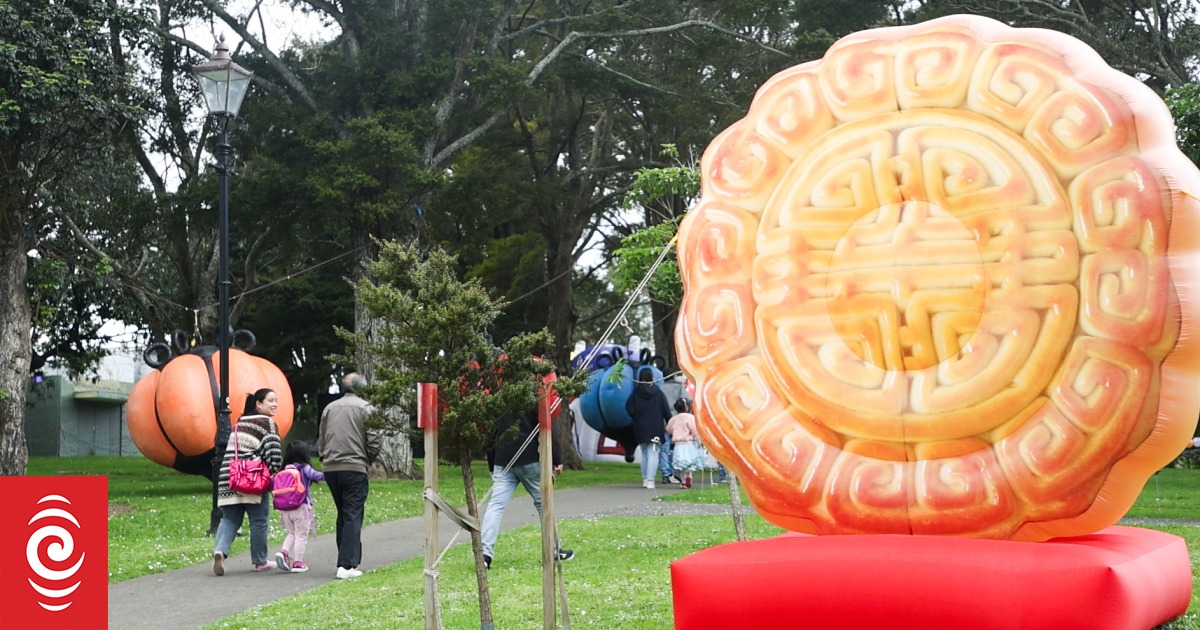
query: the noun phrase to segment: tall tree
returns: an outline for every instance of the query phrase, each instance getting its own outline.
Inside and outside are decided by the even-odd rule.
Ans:
[[[0,475],[24,475],[28,459],[24,428],[25,392],[31,360],[31,307],[27,290],[28,254],[34,241],[69,204],[103,201],[92,194],[107,187],[100,184],[113,164],[111,137],[133,114],[114,96],[123,90],[123,78],[114,65],[94,51],[104,49],[115,12],[102,0],[72,0],[50,3],[32,0],[0,3]]]
[[[694,168],[708,143],[717,133],[745,114],[757,89],[770,76],[790,66],[819,58],[836,39],[855,31],[892,21],[892,2],[881,0],[767,0],[749,3],[698,2],[666,5],[661,10],[698,11],[711,16],[739,36],[756,42],[756,46],[731,45],[724,33],[713,31],[690,32],[684,37],[661,38],[637,42],[637,47],[626,44],[614,53],[610,64],[647,87],[629,86],[628,128],[620,133],[623,142],[637,158],[636,162],[664,175],[681,172],[676,167]],[[626,236],[640,227],[675,223],[695,200],[693,191],[685,189],[648,191],[643,187],[643,194],[634,195],[643,221],[614,229],[615,236]],[[649,294],[656,351],[672,366],[676,366],[673,338],[678,302],[669,294],[652,290]],[[611,239],[609,252],[618,248],[619,239]],[[622,287],[626,290],[636,284],[641,274]]]
[[[710,20],[661,14],[662,2],[553,3],[536,0],[524,4],[494,0],[470,3],[366,2],[338,4],[299,0],[293,5],[327,21],[337,34],[329,41],[281,49],[255,28],[254,13],[236,15],[218,0],[197,0],[255,52],[238,60],[256,71],[256,82],[268,98],[250,108],[245,132],[259,152],[247,163],[247,179],[260,163],[287,164],[286,178],[301,183],[284,196],[302,199],[304,215],[323,217],[309,233],[336,235],[338,251],[355,253],[354,279],[361,279],[373,254],[373,238],[415,238],[432,219],[429,212],[420,218],[441,178],[452,177],[462,150],[480,143],[499,143],[505,160],[527,165],[523,197],[524,222],[513,233],[538,234],[544,251],[547,317],[557,340],[553,355],[561,360],[569,356],[575,315],[572,280],[574,264],[605,213],[611,212],[634,167],[610,131],[619,104],[606,84],[622,74],[604,68],[611,55],[592,56],[598,42],[669,36],[701,29],[725,31]],[[177,26],[162,38],[166,43],[202,50]],[[374,323],[356,306],[356,329],[369,333]],[[291,222],[276,198],[271,216]],[[357,366],[370,375],[372,365]]]
[[[1193,163],[1200,165],[1200,84],[1194,83],[1169,91],[1165,99],[1176,122],[1177,142],[1180,148]]]
[[[461,151],[494,131],[502,137],[518,133],[511,151],[521,151],[537,186],[528,202],[542,222],[538,229],[545,247],[549,318],[560,356],[569,353],[573,315],[570,271],[581,250],[581,242],[598,228],[595,217],[616,207],[617,191],[633,170],[632,164],[613,166],[630,155],[616,147],[610,126],[623,105],[606,84],[631,85],[629,76],[609,66],[622,41],[670,37],[705,29],[750,42],[754,37],[731,32],[711,20],[677,11],[663,12],[666,2],[549,3],[536,0],[526,3],[490,1],[467,3],[366,2],[343,5],[301,0],[296,5],[329,21],[339,32],[331,42],[306,48],[299,57],[276,52],[246,27],[247,19],[231,14],[217,0],[200,0],[243,39],[261,57],[260,75],[267,90],[306,110],[338,142],[354,142],[353,120],[372,117],[387,131],[407,134],[427,172],[445,174]],[[413,198],[402,194],[389,196],[390,204],[360,204],[358,210],[338,214],[351,225],[350,236],[403,237],[411,226]],[[381,180],[383,186],[406,186],[401,177]],[[361,252],[369,260],[369,246]],[[407,188],[419,194],[421,186]]]
[[[375,386],[368,395],[376,407],[414,409],[415,383],[435,383],[438,388],[438,451],[461,469],[468,512],[477,519],[480,515],[471,462],[493,445],[496,424],[500,418],[514,417],[535,409],[545,376],[554,370],[554,364],[534,357],[548,351],[552,338],[545,332],[518,335],[497,348],[486,335],[500,311],[500,303],[490,297],[479,282],[459,280],[456,260],[438,249],[424,254],[416,246],[384,242],[377,261],[372,264],[370,277],[356,284],[358,299],[380,323],[376,340],[359,332],[339,331],[355,353],[346,362],[362,362],[370,354],[378,367]],[[492,616],[480,532],[471,531],[480,601],[481,627],[492,627]],[[579,383],[563,377],[553,384],[564,395],[579,394]],[[511,440],[514,427],[502,439]]]
[[[922,17],[955,12],[984,15],[1018,27],[1048,28],[1069,34],[1089,44],[1113,67],[1139,79],[1162,95],[1170,87],[1180,87],[1194,80],[1200,55],[1200,7],[1192,0],[1157,0],[1153,2],[1138,0],[1079,0],[1064,2],[1053,0],[922,0],[917,14]]]

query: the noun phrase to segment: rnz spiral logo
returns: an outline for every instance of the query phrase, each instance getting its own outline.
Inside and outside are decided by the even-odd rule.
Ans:
[[[56,612],[64,610],[72,604],[69,597],[83,582],[76,577],[86,558],[87,553],[79,552],[77,561],[67,569],[57,570],[47,567],[41,557],[43,541],[51,540],[44,552],[53,563],[67,563],[75,556],[75,547],[73,533],[55,521],[67,521],[78,531],[80,523],[69,510],[70,501],[59,495],[48,495],[39,499],[38,504],[62,504],[66,507],[46,507],[32,517],[29,524],[38,526],[26,545],[26,558],[29,566],[39,580],[29,579],[29,583],[40,596],[37,601],[40,606],[49,611]],[[66,588],[49,588],[39,584],[40,582]]]
[[[43,630],[62,628],[107,628],[107,479],[103,477],[0,477],[0,493],[14,509],[0,517],[0,566],[10,567],[0,575],[0,630],[12,628],[36,628]]]

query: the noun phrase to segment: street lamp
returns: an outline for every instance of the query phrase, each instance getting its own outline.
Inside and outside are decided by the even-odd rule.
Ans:
[[[219,401],[213,474],[214,499],[211,529],[214,533],[219,515],[214,501],[218,482],[219,461],[222,456],[221,445],[228,442],[230,429],[229,382],[229,351],[231,343],[229,317],[229,224],[228,201],[228,158],[231,148],[228,142],[228,127],[236,116],[254,74],[234,63],[229,54],[229,49],[222,34],[217,43],[212,60],[192,66],[192,71],[202,92],[209,115],[217,117],[218,138],[216,155],[219,191],[219,252],[218,287],[219,315],[217,339],[220,353],[219,380]]]

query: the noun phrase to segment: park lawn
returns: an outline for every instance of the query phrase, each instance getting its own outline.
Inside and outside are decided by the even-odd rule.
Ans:
[[[113,584],[136,577],[186,567],[211,559],[212,540],[203,534],[208,529],[211,503],[211,483],[203,477],[183,474],[139,457],[35,457],[30,459],[28,474],[32,476],[106,475],[109,483],[109,583]],[[365,525],[423,515],[423,480],[372,480],[365,518]],[[626,464],[587,463],[585,470],[560,476],[556,483],[557,488],[634,483],[640,477],[637,468]],[[443,465],[439,471],[440,494],[454,505],[465,505],[461,472],[457,466]],[[337,518],[327,492],[318,487],[316,510],[318,523],[330,528]],[[482,494],[492,484],[485,463],[480,460],[473,467],[478,494]],[[275,517],[269,520],[271,543],[281,543],[285,533]],[[248,542],[240,538],[234,544],[234,553],[248,546]]]
[[[691,553],[733,540],[732,522],[729,516],[662,516],[651,518],[619,518],[564,520],[558,524],[562,537],[570,541],[577,558],[562,565],[573,627],[658,630],[673,627],[670,563]],[[252,609],[206,626],[205,630],[283,626],[296,621],[299,614],[305,628],[423,629],[423,558],[416,558],[372,571],[355,580],[334,582],[292,597]],[[540,530],[534,525],[504,533],[505,565],[495,565],[488,574],[496,628],[541,628]],[[474,564],[469,545],[455,545],[438,566],[442,628],[479,627]],[[1160,627],[1164,630],[1200,630],[1197,614],[1200,606],[1195,591],[1187,614]],[[750,539],[775,536],[782,531],[754,515],[747,519]],[[1181,526],[1155,527],[1186,538],[1190,549],[1200,549],[1200,528]],[[1193,551],[1193,572],[1199,558]]]
[[[657,629],[673,627],[669,564],[688,554],[735,539],[730,516],[649,517],[561,520],[559,530],[576,551],[576,559],[563,565],[572,626],[594,628]],[[260,627],[285,623],[301,610],[308,628],[423,628],[423,559],[417,558],[370,572],[354,581],[336,581],[308,592],[256,608],[205,627],[209,629]],[[537,526],[527,526],[504,534],[504,545],[512,545],[511,564],[495,566],[488,574],[496,628],[532,628],[541,624],[541,602],[540,532]],[[1200,481],[1200,470],[1165,469],[1152,478],[1128,515],[1136,519],[1197,519],[1200,515],[1200,494],[1195,489]],[[459,545],[449,550],[438,569],[443,628],[477,627],[479,623],[473,560],[469,545]],[[663,499],[709,503],[728,503],[728,486],[708,484],[697,479],[697,488],[668,495]],[[1200,563],[1200,526],[1179,524],[1143,525],[1180,536],[1188,542],[1194,575]],[[1188,613],[1161,626],[1159,630],[1200,630],[1200,592],[1195,585]],[[747,518],[750,539],[775,536],[782,531],[753,514]]]
[[[1140,519],[1184,519],[1200,521],[1200,469],[1176,468],[1164,468],[1153,475],[1147,482],[1135,503],[1127,513],[1127,518]],[[697,474],[694,478],[695,488],[664,496],[662,500],[701,503],[729,503],[727,486],[719,484],[710,485],[708,476]],[[744,505],[750,506],[743,491],[742,500]]]
[[[563,540],[570,540],[576,559],[562,564],[572,627],[632,630],[673,628],[670,562],[700,550],[733,540],[732,520],[727,516],[659,516],[563,520],[557,525]],[[205,629],[258,628],[295,624],[300,617],[305,628],[424,629],[423,592],[423,558],[417,558],[370,571],[355,580],[339,581],[216,622]],[[542,626],[540,548],[540,531],[536,524],[503,533],[504,561],[487,572],[496,628],[538,628]],[[440,608],[443,628],[478,628],[479,620],[474,562],[469,544],[450,548],[439,567]],[[747,519],[748,535],[754,539],[769,538],[783,532],[755,515]]]
[[[669,563],[693,552],[734,539],[729,516],[582,519],[561,521],[560,532],[571,539],[579,560],[564,564],[573,625],[584,627],[660,628],[672,626]],[[206,479],[179,474],[140,457],[90,457],[82,458],[33,458],[29,475],[106,475],[109,480],[110,513],[110,583],[208,561],[212,543],[202,535],[208,524],[211,487]],[[423,628],[421,558],[369,572],[358,580],[338,582],[223,620],[210,627],[240,627],[293,620],[297,606],[309,611],[305,626],[321,628],[342,625],[353,627]],[[512,565],[495,567],[489,574],[497,627],[535,627],[540,621],[540,607],[529,603],[540,600],[539,529],[532,525],[505,534],[505,545],[513,545]],[[1152,476],[1128,516],[1143,519],[1200,519],[1200,469],[1165,469]],[[468,544],[450,548],[439,570],[443,627],[475,627],[479,622],[472,560]],[[372,481],[367,523],[421,515],[422,480]],[[557,488],[636,483],[640,475],[634,465],[588,463],[585,470],[561,476]],[[708,486],[697,476],[697,488],[665,496],[665,500],[728,503],[727,486]],[[1192,552],[1193,574],[1200,562],[1200,527],[1187,524],[1151,524],[1146,526],[1185,537]],[[462,482],[458,467],[443,466],[440,471],[442,494],[454,503],[462,504]],[[1188,614],[1163,626],[1163,630],[1200,630],[1200,600],[1195,589]],[[781,531],[756,516],[749,516],[750,538],[765,538]],[[331,502],[318,492],[318,517],[326,524],[334,520]],[[474,467],[479,493],[491,485],[482,461]],[[272,542],[281,541],[283,533],[272,518]]]

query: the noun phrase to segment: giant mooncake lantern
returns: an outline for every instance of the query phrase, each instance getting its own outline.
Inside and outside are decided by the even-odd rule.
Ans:
[[[680,227],[679,256],[685,294],[676,337],[681,364],[697,385],[701,434],[715,455],[739,473],[758,512],[780,526],[807,533],[913,533],[1027,540],[1091,533],[1119,520],[1151,474],[1183,450],[1197,420],[1196,285],[1198,171],[1175,147],[1172,118],[1159,98],[1137,81],[1110,68],[1089,47],[1059,32],[1011,28],[984,18],[956,16],[919,25],[866,31],[838,41],[822,59],[783,71],[761,86],[746,116],[715,138],[702,159],[702,198]]]

